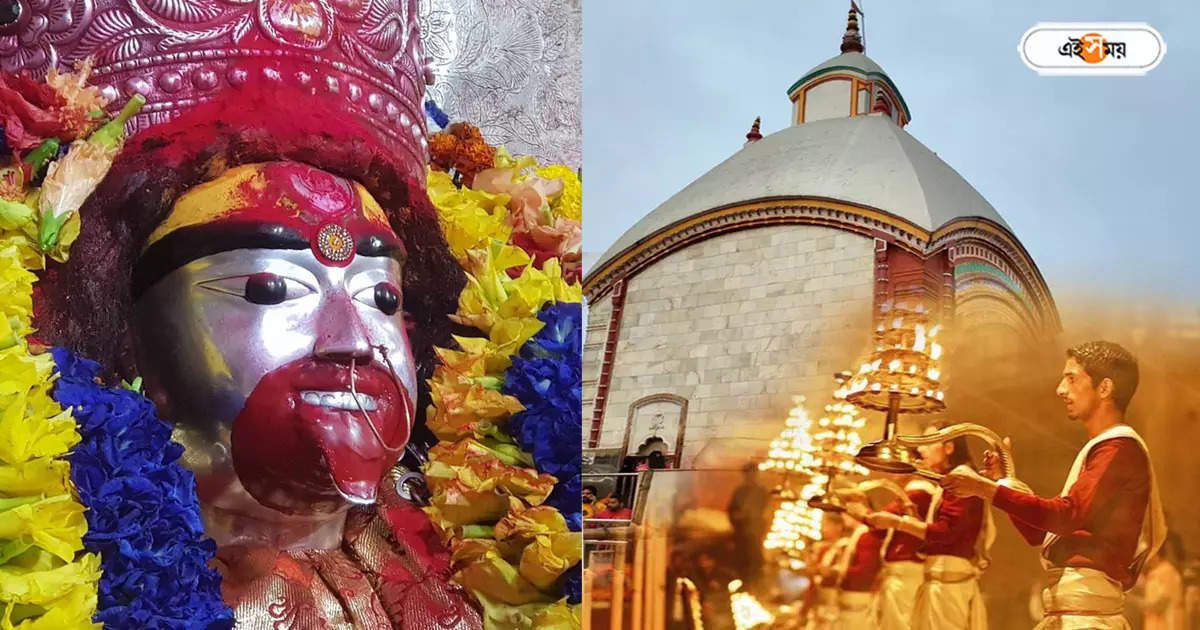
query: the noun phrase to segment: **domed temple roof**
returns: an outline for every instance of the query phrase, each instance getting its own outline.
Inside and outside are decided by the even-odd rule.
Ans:
[[[833,68],[850,68],[857,69],[866,74],[874,73],[875,74],[886,75],[885,70],[863,52],[852,51],[837,55],[814,67],[795,83],[801,84],[814,75],[818,74]]]
[[[709,210],[758,201],[804,197],[834,200],[860,205],[894,215],[930,233],[958,218],[980,217],[1010,230],[997,211],[957,172],[885,114],[871,114],[813,121],[786,128],[747,145],[667,200],[635,224],[602,255],[596,266],[601,267],[615,256],[661,230]],[[870,62],[863,54],[850,52],[833,59],[855,56]]]
[[[797,92],[826,76],[836,73],[848,73],[860,75],[867,79],[881,81],[891,88],[899,99],[900,105],[904,110],[908,120],[911,120],[911,113],[898,88],[889,76],[878,63],[862,52],[852,50],[833,57],[814,67],[789,87],[788,92],[789,97],[794,97]]]

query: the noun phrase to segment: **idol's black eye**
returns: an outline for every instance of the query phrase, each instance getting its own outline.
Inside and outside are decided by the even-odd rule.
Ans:
[[[270,273],[255,273],[246,278],[244,294],[245,299],[251,303],[267,305],[279,304],[286,300],[288,291],[287,281],[283,277]]]
[[[312,288],[300,281],[273,273],[262,272],[248,275],[231,276],[202,282],[199,286],[212,291],[242,298],[251,303],[262,305],[276,305],[286,301],[302,297],[314,292]]]
[[[386,315],[393,315],[399,310],[399,292],[394,286],[386,282],[380,282],[374,286],[374,301],[377,308]]]

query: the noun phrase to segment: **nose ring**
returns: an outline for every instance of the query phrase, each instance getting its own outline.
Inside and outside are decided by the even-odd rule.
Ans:
[[[356,389],[356,359],[352,357],[350,365],[350,390],[357,406],[363,417],[378,441],[385,450],[390,453],[400,452],[403,448],[393,448],[384,440],[378,428],[363,405]],[[389,370],[392,374],[393,379],[401,390],[404,390],[403,384],[399,382],[389,361],[387,360],[385,351],[383,355],[389,366]]]

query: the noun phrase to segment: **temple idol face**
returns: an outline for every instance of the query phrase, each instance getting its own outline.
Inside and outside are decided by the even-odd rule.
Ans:
[[[176,426],[176,439],[185,445],[184,463],[196,473],[200,501],[220,509],[261,515],[264,506],[284,514],[321,516],[375,500],[376,485],[401,454],[412,430],[417,381],[401,307],[403,247],[378,205],[361,186],[299,163],[280,162],[237,167],[181,196],[166,221],[151,236],[134,272],[135,333],[139,370],[163,417]]]

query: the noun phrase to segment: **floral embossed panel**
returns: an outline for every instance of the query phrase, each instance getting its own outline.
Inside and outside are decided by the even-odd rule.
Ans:
[[[65,66],[91,56],[97,65],[93,77],[112,101],[121,102],[135,92],[145,94],[150,104],[133,123],[135,129],[166,120],[176,111],[243,80],[233,59],[260,56],[261,44],[282,45],[286,56],[300,58],[317,51],[328,60],[329,76],[301,73],[271,78],[343,93],[387,134],[424,136],[423,115],[414,99],[431,69],[436,81],[427,92],[454,120],[468,120],[479,126],[490,143],[507,146],[513,154],[533,154],[542,163],[581,164],[581,0],[206,0],[22,0],[20,21],[0,29],[0,70],[27,70],[40,79],[51,65]],[[365,62],[387,74],[386,84],[342,75],[345,70]],[[409,36],[417,30],[410,13],[416,5],[422,45]]]
[[[581,95],[582,89],[581,26],[581,0],[420,0],[420,16],[426,56],[431,57],[436,82],[427,92],[453,120],[468,120],[478,125],[490,143],[506,146],[514,154],[522,153],[536,156],[541,163],[562,163],[578,167],[581,163]]]

